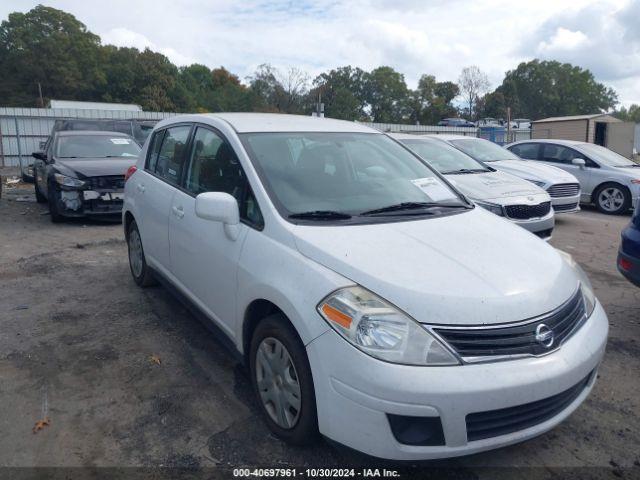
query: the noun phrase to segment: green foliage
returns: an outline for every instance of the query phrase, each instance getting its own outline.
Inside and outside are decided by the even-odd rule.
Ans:
[[[534,60],[529,62],[519,64],[515,70],[507,72],[501,86],[496,89],[496,93],[502,94],[506,105],[512,107],[512,116],[538,119],[553,116],[588,114],[607,111],[613,108],[617,102],[617,96],[614,90],[596,81],[593,75],[590,71],[570,64],[553,61]]]
[[[640,123],[640,105],[636,104],[632,104],[628,109],[623,106],[618,111],[614,112],[614,116],[615,116],[623,121],[628,122]]]
[[[503,82],[495,91],[482,96],[488,84],[485,75],[476,67],[465,67],[460,77],[460,83],[440,82],[432,75],[422,75],[415,90],[409,89],[402,74],[387,66],[382,66],[368,72],[356,67],[344,66],[320,74],[310,83],[306,73],[296,68],[281,71],[268,64],[261,65],[245,84],[223,67],[211,69],[205,65],[195,64],[178,68],[163,55],[153,51],[102,45],[100,39],[72,15],[60,10],[40,5],[25,13],[11,13],[0,26],[0,106],[39,106],[38,83],[43,87],[44,103],[50,98],[140,104],[144,109],[185,112],[257,111],[310,114],[319,98],[325,105],[325,116],[348,120],[371,120],[376,122],[436,124],[442,118],[458,116],[459,112],[452,102],[462,96],[472,115],[504,118],[509,106],[514,117],[539,118],[549,116],[591,113],[612,109],[617,103],[616,92],[595,81],[591,72],[569,64],[535,60],[521,65],[507,73]],[[634,105],[628,109],[622,108],[616,113],[621,119],[640,122],[640,106]]]

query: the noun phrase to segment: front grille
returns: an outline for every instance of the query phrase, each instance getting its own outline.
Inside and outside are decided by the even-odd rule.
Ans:
[[[114,176],[109,176],[93,177],[89,178],[90,184],[92,190],[98,190],[102,191],[107,190],[123,191],[125,182],[124,175],[118,175]]]
[[[467,440],[474,441],[503,435],[526,429],[544,422],[556,416],[568,407],[586,388],[594,372],[590,374],[577,384],[567,390],[553,396],[533,402],[517,406],[482,412],[466,414]]]
[[[570,211],[574,210],[578,208],[578,204],[577,202],[575,203],[558,205],[554,205],[553,208],[555,212],[559,212]]]
[[[518,219],[522,220],[534,218],[539,218],[543,217],[549,213],[551,208],[551,202],[544,202],[537,205],[510,205],[505,207],[507,217],[514,219]]]
[[[585,306],[581,291],[579,288],[572,298],[557,309],[550,313],[529,322],[503,327],[478,327],[448,328],[435,327],[434,331],[438,334],[464,359],[469,362],[487,360],[487,357],[523,355],[540,355],[555,349],[574,332],[582,323],[586,316]],[[549,335],[553,337],[549,344]]]
[[[580,191],[580,185],[577,183],[570,183],[566,184],[559,184],[553,185],[547,189],[547,191],[551,197],[555,198],[559,197],[576,196]]]

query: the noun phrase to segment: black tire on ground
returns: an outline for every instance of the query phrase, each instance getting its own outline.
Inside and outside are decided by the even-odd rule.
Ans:
[[[37,175],[34,170],[34,185],[36,201],[39,203],[46,203],[47,201],[46,197],[42,194],[37,183]]]
[[[594,202],[597,209],[602,213],[612,215],[619,215],[628,211],[631,206],[631,196],[629,190],[621,184],[610,182],[601,185],[597,189],[594,196]],[[609,201],[608,203],[605,199],[601,199],[601,195],[605,193],[609,193],[616,196],[618,198],[622,197],[622,202],[617,206]]]
[[[48,192],[49,196],[48,201],[51,221],[54,223],[58,223],[63,222],[64,218],[59,212],[56,199],[57,195],[55,191],[55,187],[50,183]]]
[[[127,229],[127,237],[128,255],[130,270],[133,278],[136,284],[141,287],[148,287],[156,284],[157,282],[153,275],[153,273],[147,264],[142,245],[141,238],[136,222],[132,220]],[[139,254],[138,261],[141,263],[137,264],[136,263],[135,257]]]
[[[279,313],[268,316],[259,322],[251,339],[249,356],[251,381],[258,405],[269,428],[277,437],[291,444],[300,445],[312,443],[318,437],[318,427],[314,385],[311,370],[305,348],[289,320],[283,314]],[[300,408],[296,423],[290,428],[284,428],[278,425],[270,416],[259,392],[257,372],[257,361],[258,349],[264,339],[277,339],[286,349],[292,361],[300,388]]]

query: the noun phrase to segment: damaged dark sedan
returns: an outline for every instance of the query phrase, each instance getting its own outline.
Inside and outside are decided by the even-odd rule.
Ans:
[[[36,198],[39,203],[48,202],[52,221],[57,223],[67,217],[101,217],[119,220],[122,206],[125,173],[136,161],[141,148],[130,135],[115,132],[95,131],[61,131],[55,133],[45,152],[34,152],[34,181]]]

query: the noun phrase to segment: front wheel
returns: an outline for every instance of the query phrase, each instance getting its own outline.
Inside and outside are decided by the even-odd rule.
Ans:
[[[57,194],[53,185],[50,185],[48,191],[48,202],[51,221],[54,223],[58,223],[63,222],[64,218],[59,212],[57,201]]]
[[[629,191],[621,185],[614,183],[607,183],[598,188],[595,197],[595,203],[598,210],[603,213],[614,215],[625,213],[630,207],[631,203],[631,197]]]
[[[285,316],[281,314],[274,314],[261,321],[254,332],[250,348],[250,368],[253,388],[268,426],[275,435],[289,443],[298,445],[307,444],[314,440],[318,431],[314,386],[311,371],[305,349],[297,334]]]
[[[137,285],[144,287],[152,285],[156,283],[152,273],[146,262],[143,248],[139,231],[135,220],[132,220],[128,228],[127,240],[129,264],[133,278]]]
[[[47,198],[41,192],[37,182],[37,174],[34,168],[34,176],[33,181],[34,183],[35,195],[37,203],[45,203],[47,202]]]

